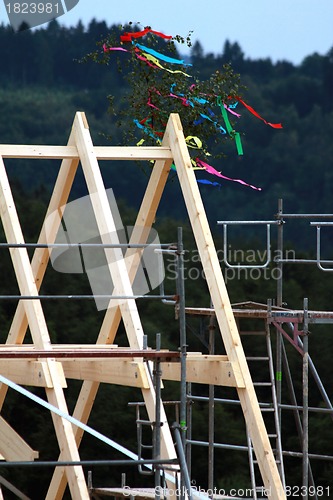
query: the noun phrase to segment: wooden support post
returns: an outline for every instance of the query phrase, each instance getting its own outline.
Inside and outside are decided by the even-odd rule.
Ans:
[[[183,133],[180,120],[178,114],[171,114],[166,129],[169,145],[173,154],[179,180],[193,232],[201,260],[225,348],[229,359],[234,365],[238,366],[244,380],[245,388],[238,388],[238,393],[247,425],[250,433],[264,484],[272,499],[281,500],[286,498],[278,471],[256,395],[236,324],[220,266],[198,186]]]

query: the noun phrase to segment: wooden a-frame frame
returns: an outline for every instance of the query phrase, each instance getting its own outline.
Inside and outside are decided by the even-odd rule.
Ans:
[[[42,158],[63,159],[52,195],[46,217],[67,203],[79,161],[82,167],[89,194],[95,193],[92,199],[93,208],[102,241],[110,244],[109,235],[114,235],[111,243],[118,243],[116,229],[97,160],[146,159],[155,161],[131,238],[137,243],[146,243],[147,228],[152,227],[172,162],[175,163],[182,192],[227,356],[200,357],[200,355],[188,356],[188,376],[191,381],[236,386],[264,484],[269,497],[275,500],[286,499],[257,399],[226,288],[178,115],[170,114],[162,144],[158,147],[97,147],[93,145],[84,113],[77,112],[67,146],[48,146],[0,145],[0,213],[7,241],[14,244],[25,243],[9,185],[3,158]],[[44,386],[49,402],[66,413],[67,408],[63,390],[67,378],[80,378],[83,382],[73,416],[82,422],[87,423],[100,383],[107,382],[141,387],[149,418],[154,421],[155,393],[146,364],[136,357],[128,362],[112,360],[95,366],[91,360],[87,370],[85,360],[57,359],[57,346],[52,346],[40,300],[20,300],[5,345],[0,350],[9,348],[22,350],[26,332],[29,325],[33,341],[31,361],[0,359],[0,372],[17,383]],[[143,346],[143,331],[135,300],[130,298],[122,301],[118,306],[107,309],[96,343],[96,348],[113,345],[121,318],[124,323],[130,347],[139,351]],[[21,295],[37,296],[49,261],[49,249],[37,247],[30,263],[26,247],[9,249]],[[109,269],[118,295],[130,296],[140,257],[136,249],[128,249],[124,259],[118,248],[106,248],[105,252],[116,265]],[[67,484],[74,499],[89,499],[89,494],[81,466],[56,467],[46,498],[53,500],[62,498]],[[54,426],[61,452],[58,460],[78,461],[83,430],[53,413]],[[7,460],[34,460],[38,454],[0,417],[0,451]],[[176,454],[167,420],[162,406],[161,420],[164,424],[161,428],[162,459],[175,458]],[[54,220],[53,226],[48,228],[47,244],[52,244],[56,239],[60,221]],[[34,349],[54,353],[54,357],[39,359],[32,355]],[[175,372],[165,364],[162,377],[166,379],[175,379]],[[0,385],[0,409],[6,397],[7,386]],[[46,243],[45,228],[43,224],[38,243]]]

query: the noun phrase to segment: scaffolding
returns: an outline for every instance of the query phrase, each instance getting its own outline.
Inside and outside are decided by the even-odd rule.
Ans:
[[[312,472],[311,460],[333,461],[333,455],[309,452],[309,413],[328,415],[333,419],[333,405],[309,353],[309,328],[315,324],[331,324],[333,320],[333,311],[309,310],[308,298],[304,298],[303,309],[295,310],[284,307],[283,296],[283,280],[284,266],[292,264],[315,264],[322,272],[332,272],[333,260],[323,260],[321,253],[321,228],[332,226],[333,214],[305,214],[283,213],[283,201],[279,200],[277,213],[274,220],[228,221],[217,221],[218,225],[223,227],[223,262],[225,269],[242,270],[268,268],[273,262],[278,270],[276,274],[277,289],[275,301],[268,299],[266,304],[250,302],[232,304],[233,312],[239,326],[240,335],[250,337],[250,342],[244,347],[263,416],[271,415],[271,424],[274,428],[273,432],[268,432],[284,488],[291,494],[300,495],[305,498],[329,497],[330,486],[325,488],[317,484]],[[265,262],[261,260],[257,263],[231,262],[228,242],[229,238],[228,227],[241,225],[266,227],[266,237]],[[310,221],[310,226],[316,228],[316,259],[292,258],[283,258],[284,252],[283,230],[287,219],[301,219]],[[207,442],[189,440],[189,446],[199,445],[208,447],[208,467],[209,489],[214,488],[214,449],[241,450],[249,454],[249,468],[253,499],[266,498],[263,487],[259,486],[256,471],[256,463],[250,438],[247,432],[247,442],[242,445],[216,443],[211,436]],[[282,411],[293,412],[297,432],[301,446],[301,451],[283,450]],[[289,344],[302,358],[302,404],[298,404],[292,375],[290,369],[285,343]],[[210,433],[214,435],[214,408],[216,404],[239,405],[239,401],[235,399],[214,398],[214,388],[211,387],[209,397],[194,396],[189,394],[189,400],[205,402],[209,405],[209,419]],[[208,318],[204,326],[208,331],[210,352],[214,352],[214,338],[212,324],[215,313],[212,308],[185,307],[187,315]],[[298,486],[290,486],[292,480],[284,466],[284,457],[297,457],[301,462],[302,483]],[[309,407],[309,377],[310,373],[322,397],[322,406]],[[263,354],[252,356],[249,352],[255,336],[265,337]],[[241,326],[242,320],[263,321],[262,331],[251,330],[243,331]],[[255,374],[259,363],[268,363],[267,381],[256,381]],[[271,227],[277,227],[277,251],[274,260],[271,247]],[[283,403],[282,395],[282,372],[286,381],[290,404]],[[262,388],[271,390],[270,401],[260,399]],[[275,360],[272,348],[271,334],[276,335],[275,350]],[[266,419],[266,429],[270,425]]]

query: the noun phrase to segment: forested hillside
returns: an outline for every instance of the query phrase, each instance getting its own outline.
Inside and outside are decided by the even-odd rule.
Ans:
[[[238,157],[233,143],[212,145],[212,152],[223,151],[224,156],[213,165],[226,176],[241,179],[263,189],[259,192],[234,182],[219,180],[222,187],[199,185],[217,246],[222,245],[221,233],[216,220],[271,220],[276,212],[278,199],[283,198],[286,213],[333,213],[332,195],[333,191],[333,38],[332,49],[324,56],[310,53],[298,67],[288,61],[254,60],[246,58],[239,44],[226,42],[220,54],[207,54],[198,41],[191,49],[191,62],[203,80],[228,62],[241,77],[243,99],[270,123],[282,122],[282,130],[273,129],[241,107],[236,129],[242,134],[244,156]],[[121,104],[126,89],[122,75],[113,64],[100,65],[90,61],[82,62],[82,58],[96,49],[96,43],[111,32],[119,33],[119,27],[93,21],[86,27],[81,24],[66,29],[54,21],[45,28],[14,33],[10,27],[0,26],[0,143],[31,144],[66,144],[75,112],[85,111],[95,144],[122,144],[124,131],[130,127],[133,120],[132,110],[128,108],[128,119],[119,127],[108,110],[108,94]],[[59,165],[51,161],[7,160],[7,164],[26,240],[36,241]],[[177,183],[171,175],[155,225],[162,242],[175,241],[178,226],[183,224],[186,253],[186,300],[188,305],[209,306],[206,286],[197,257]],[[139,397],[134,391],[119,387],[115,391],[103,386],[96,402],[96,410],[89,423],[134,450],[136,439],[134,410],[128,410],[126,403]],[[45,304],[45,311],[53,342],[93,342],[103,317],[93,306],[72,301],[68,304]],[[310,298],[310,308],[332,310],[333,273],[322,273],[314,266],[304,265],[285,270],[284,299],[292,308],[301,308],[304,296]],[[132,224],[148,178],[139,164],[109,166],[101,162],[106,186],[114,189],[125,223]],[[34,448],[42,450],[40,459],[57,459],[56,443],[49,436],[52,432],[52,423],[32,407],[23,411],[21,397],[12,394],[12,404],[4,409],[4,415]],[[156,332],[163,333],[163,347],[178,347],[178,328],[173,309],[153,302],[140,304],[151,346]],[[232,302],[251,301],[265,302],[276,295],[276,281],[261,279],[230,280],[227,284]],[[324,383],[332,389],[331,372],[332,333],[321,325],[310,340],[312,355]],[[215,472],[223,486],[248,485],[247,455],[239,452],[231,464],[221,455]],[[82,275],[61,275],[51,270],[47,274],[43,292],[51,293],[90,293],[88,283]],[[50,471],[35,469],[28,475],[19,468],[3,472],[34,498],[42,498]],[[313,433],[310,445],[313,453],[332,453],[333,432],[330,417],[314,416],[311,421]],[[285,235],[286,244],[300,256],[313,257],[315,250],[315,230],[303,225],[300,231],[293,226]],[[217,431],[223,434],[228,426],[236,442],[240,431],[233,409],[219,409],[217,413]],[[236,232],[231,245],[253,249],[265,248],[264,235],[251,232]],[[18,293],[12,284],[13,272],[8,255],[0,259],[0,294]],[[83,443],[82,459],[115,458],[109,450],[86,437]],[[312,466],[319,485],[332,487],[333,466],[316,462]],[[15,308],[9,301],[0,306],[1,342],[5,341]],[[95,468],[97,480],[111,486],[120,484],[120,470],[110,478],[108,471]],[[193,331],[199,328],[195,323],[189,332],[189,350],[206,350],[206,345]],[[199,432],[207,421],[207,411],[198,404],[199,411],[194,422],[194,429]],[[285,445],[288,450],[296,444],[295,432],[289,420],[285,423],[288,431]],[[81,176],[74,183],[73,198],[87,193]],[[205,485],[207,470],[203,467],[193,472],[198,484]],[[333,237],[328,233],[325,239],[325,258],[333,258],[331,247]],[[288,464],[297,484],[300,480],[300,468],[292,460]],[[68,398],[73,406],[78,392],[78,383],[68,388]],[[296,356],[290,361],[298,379],[301,372],[300,359]],[[319,404],[320,396],[311,384],[311,405]],[[165,399],[177,399],[174,388],[166,387]],[[208,333],[207,324],[204,328],[204,342]],[[205,466],[205,459],[195,452]],[[5,238],[1,227],[1,242]],[[126,342],[121,336],[117,343]],[[296,387],[300,395],[299,379]]]

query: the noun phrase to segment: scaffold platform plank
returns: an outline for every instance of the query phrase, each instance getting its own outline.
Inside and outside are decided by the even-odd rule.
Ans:
[[[144,350],[121,348],[114,349],[104,348],[90,348],[86,349],[82,347],[78,349],[64,348],[66,349],[46,350],[42,350],[30,348],[26,348],[22,345],[15,349],[9,349],[6,347],[0,347],[0,359],[15,358],[19,359],[26,358],[32,359],[39,358],[94,358],[128,358],[157,359],[170,362],[172,360],[179,359],[180,355],[179,351],[173,351],[163,350],[157,351],[149,349]]]
[[[304,321],[304,317],[306,313],[309,324],[310,323],[328,323],[333,322],[333,311],[311,311],[297,310],[278,308],[270,310],[268,308],[264,309],[258,308],[234,308],[233,306],[232,310],[235,317],[242,318],[252,318],[267,319],[276,322],[287,322],[291,321],[300,323]],[[185,311],[187,315],[200,316],[215,316],[215,310],[212,308],[206,308],[186,307]]]

